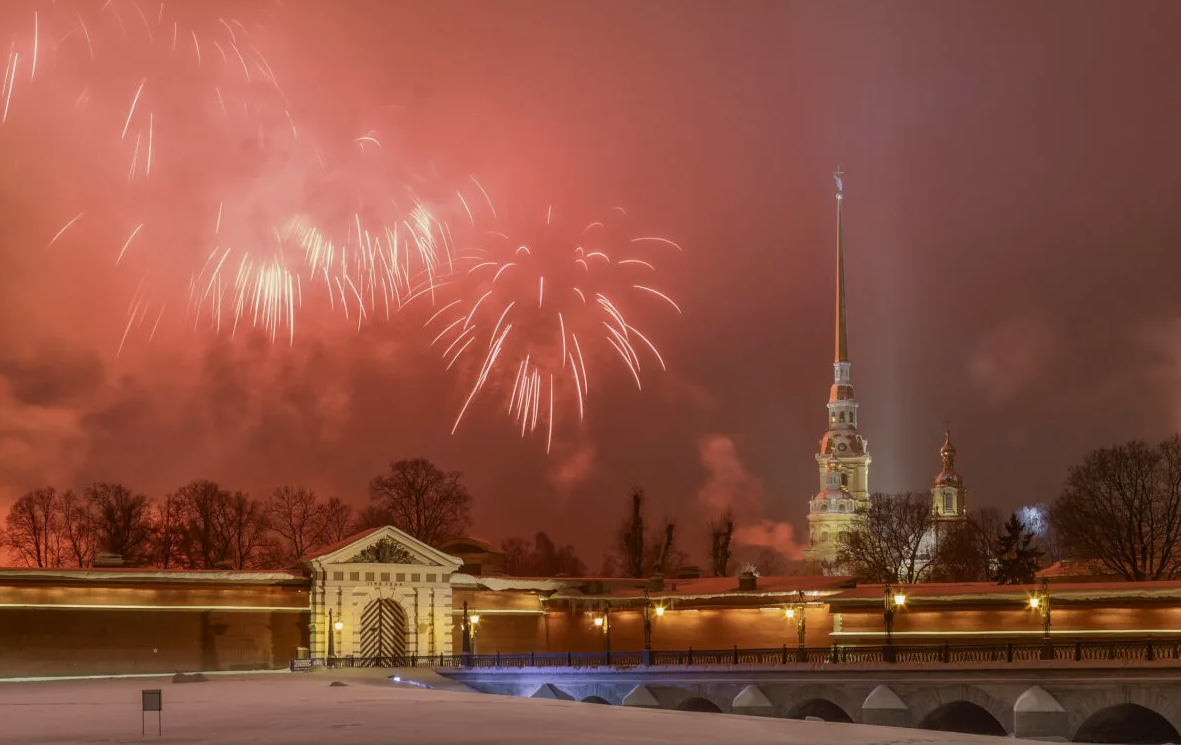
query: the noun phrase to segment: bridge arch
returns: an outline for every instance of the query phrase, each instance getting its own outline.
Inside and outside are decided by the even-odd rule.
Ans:
[[[941,704],[933,709],[920,719],[917,728],[921,729],[979,735],[1007,736],[1007,731],[998,719],[984,707],[970,701],[957,700]]]
[[[1074,741],[1085,743],[1121,743],[1125,745],[1157,745],[1181,742],[1181,735],[1173,724],[1160,713],[1143,705],[1125,702],[1100,709],[1085,720],[1075,734]]]
[[[784,717],[794,719],[803,719],[808,716],[815,716],[829,721],[846,722],[857,722],[856,713],[860,711],[861,697],[856,695],[851,696],[847,687],[822,684],[810,684],[805,686],[795,686],[788,692],[777,690],[770,694],[777,705],[776,709]],[[829,716],[815,711],[818,706],[823,707]]]
[[[611,705],[611,702],[601,696],[595,695],[590,695],[581,699],[581,702],[585,703],[605,705]]]
[[[715,703],[706,698],[699,696],[691,696],[682,700],[676,704],[675,710],[680,711],[702,712],[715,713],[722,713],[722,709]]]
[[[806,699],[796,704],[787,711],[786,718],[801,720],[812,717],[828,722],[854,723],[854,719],[839,705],[825,698],[816,697]]]

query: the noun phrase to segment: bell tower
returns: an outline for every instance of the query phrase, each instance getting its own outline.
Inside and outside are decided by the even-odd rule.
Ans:
[[[945,428],[945,441],[940,450],[943,468],[936,477],[934,486],[931,491],[933,502],[933,509],[936,520],[946,522],[966,519],[967,514],[966,497],[967,491],[962,478],[955,470],[956,450],[950,439],[949,429]]]
[[[871,459],[867,450],[867,443],[858,430],[859,414],[852,384],[848,346],[843,238],[843,173],[839,168],[834,175],[837,188],[837,258],[834,375],[827,407],[828,417],[827,430],[820,442],[820,451],[816,456],[820,479],[820,491],[810,499],[808,517],[808,547],[803,551],[805,560],[819,563],[836,559],[839,539],[854,527],[856,509],[869,506],[868,469]]]

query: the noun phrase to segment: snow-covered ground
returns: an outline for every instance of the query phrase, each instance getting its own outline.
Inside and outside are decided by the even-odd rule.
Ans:
[[[309,745],[594,745],[888,745],[996,745],[1021,741],[913,730],[772,719],[729,715],[649,710],[549,700],[524,699],[463,692],[462,687],[425,673],[425,680],[451,689],[430,689],[391,682],[371,671],[324,671],[319,673],[211,676],[207,683],[172,683],[170,678],[148,678],[0,683],[0,742],[26,745],[102,743]],[[147,714],[147,738],[141,737],[141,689],[158,687],[164,692],[163,736],[156,737],[156,714]],[[348,686],[329,686],[335,680]]]

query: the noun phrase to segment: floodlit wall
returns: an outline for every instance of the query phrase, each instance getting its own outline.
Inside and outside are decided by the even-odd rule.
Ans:
[[[785,618],[782,609],[732,608],[706,608],[698,610],[667,610],[663,616],[652,616],[652,648],[656,650],[729,649],[736,645],[746,648],[779,648],[785,645],[794,648],[798,642],[796,622]],[[477,653],[515,654],[530,652],[601,652],[604,648],[603,631],[593,623],[594,615],[587,609],[555,609],[540,615],[516,615],[488,613],[469,601],[469,612],[481,612],[477,627]],[[640,609],[613,611],[610,615],[611,648],[617,651],[635,651],[643,649],[643,618]],[[824,607],[809,607],[806,616],[806,642],[808,646],[830,646],[831,617]],[[455,623],[454,650],[463,649],[460,625]]]
[[[0,580],[0,677],[33,677],[284,668],[306,643],[309,619],[307,584],[296,575],[277,574],[263,582],[246,572],[236,578],[223,573],[112,572],[67,570],[59,572],[35,570],[26,572],[4,570]]]

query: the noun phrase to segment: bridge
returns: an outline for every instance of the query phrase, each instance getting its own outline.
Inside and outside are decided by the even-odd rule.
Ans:
[[[448,679],[484,693],[634,707],[860,723],[965,733],[1102,743],[1179,743],[1181,738],[1181,639],[1155,639],[1133,641],[1053,642],[907,646],[656,651],[585,654],[467,655],[404,658],[303,660],[298,667],[432,667]]]
[[[582,701],[592,703],[678,710],[718,712],[801,719],[812,717],[825,720],[1036,739],[1040,738],[1103,743],[1161,743],[1181,741],[1181,670],[1152,663],[1145,667],[1097,663],[1065,667],[1053,662],[938,667],[908,663],[885,669],[880,666],[849,666],[843,669],[691,668],[656,667],[627,669],[481,668],[439,671],[448,678],[485,693]]]

